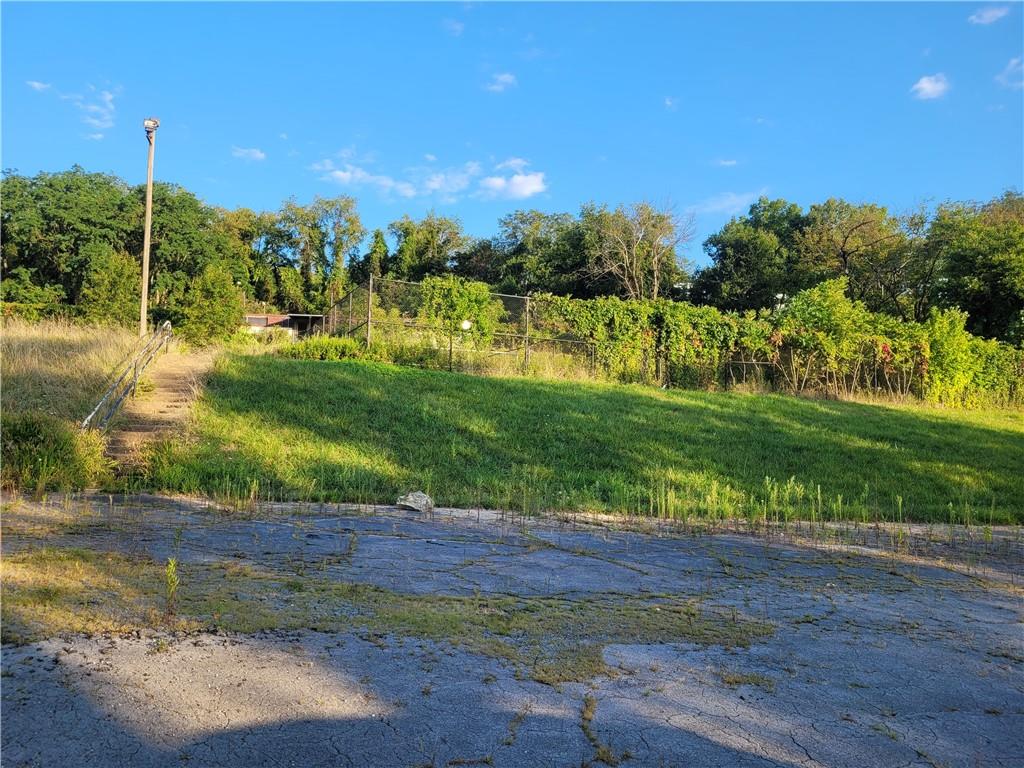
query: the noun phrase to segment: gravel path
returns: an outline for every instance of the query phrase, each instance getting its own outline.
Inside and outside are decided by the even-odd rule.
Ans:
[[[1003,581],[946,569],[882,552],[849,552],[748,535],[677,535],[613,531],[569,524],[521,524],[498,516],[454,513],[429,519],[388,509],[281,507],[251,519],[223,514],[196,502],[154,498],[117,500],[95,497],[45,505],[23,501],[4,510],[4,553],[25,552],[37,546],[85,546],[163,560],[174,546],[184,565],[228,561],[275,571],[296,561],[324,564],[317,578],[378,586],[406,594],[557,596],[574,601],[669,594],[698,596],[709,606],[771,622],[775,632],[743,649],[680,643],[611,643],[603,651],[611,672],[588,681],[550,686],[527,678],[516,666],[443,640],[368,636],[364,631],[164,634],[146,630],[126,636],[60,637],[3,649],[2,749],[4,766],[581,766],[1024,766],[1024,646],[1019,533],[996,532]],[[61,525],[62,515],[90,525]]]

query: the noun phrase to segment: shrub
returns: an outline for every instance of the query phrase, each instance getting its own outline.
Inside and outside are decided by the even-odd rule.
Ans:
[[[448,336],[458,336],[477,345],[489,344],[505,313],[502,303],[493,297],[487,284],[479,282],[469,281],[454,275],[426,277],[421,284],[422,297],[418,320],[425,325],[436,328]]]
[[[193,281],[183,309],[184,320],[179,330],[184,339],[197,346],[228,339],[242,325],[243,305],[240,289],[235,285],[230,271],[222,265],[213,264],[206,267],[202,274]]]
[[[40,412],[31,411],[21,414],[4,415],[0,439],[0,483],[4,488],[37,492],[53,489],[72,490],[90,486],[105,478],[109,466],[103,452],[104,445],[102,436],[98,433],[81,431],[66,421]]]
[[[335,337],[323,335],[314,335],[305,338],[295,343],[284,346],[280,351],[281,356],[294,359],[333,361],[348,359],[360,358],[365,356],[365,348],[363,344],[351,337]]]
[[[68,309],[63,303],[65,296],[63,288],[58,285],[37,286],[32,280],[32,274],[35,270],[20,266],[7,271],[0,283],[0,304],[2,304],[2,314],[6,317],[18,317],[28,320],[36,320],[61,314]]]
[[[83,256],[88,258],[90,267],[84,281],[78,307],[79,315],[88,322],[101,323],[112,323],[129,327],[138,322],[139,310],[140,271],[136,260],[127,254],[115,252],[111,246],[105,243],[93,243],[83,248]]]

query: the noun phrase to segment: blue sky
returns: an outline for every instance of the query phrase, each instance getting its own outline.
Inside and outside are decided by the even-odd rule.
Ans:
[[[66,169],[75,163],[138,183],[145,177],[144,116],[159,116],[156,178],[181,183],[212,204],[275,210],[284,199],[352,193],[367,227],[383,226],[405,213],[418,216],[430,209],[460,218],[471,235],[493,234],[499,217],[518,208],[574,212],[588,199],[613,204],[645,199],[695,213],[699,235],[685,255],[702,263],[699,241],[763,193],[808,205],[831,196],[883,203],[898,211],[947,199],[985,199],[1024,185],[1024,120],[1022,116],[1024,25],[1021,3],[807,4],[240,4],[4,4],[2,11],[2,165],[28,174]]]

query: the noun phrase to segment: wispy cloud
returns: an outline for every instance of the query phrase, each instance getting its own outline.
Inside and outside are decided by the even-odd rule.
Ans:
[[[249,161],[261,161],[266,159],[266,154],[258,148],[245,148],[233,146],[231,152],[233,157]]]
[[[343,186],[362,187],[373,187],[386,196],[396,194],[401,197],[410,198],[416,196],[416,190],[414,185],[405,181],[397,180],[390,176],[382,174],[375,174],[359,166],[346,163],[342,167],[328,169],[324,178]]]
[[[461,36],[465,29],[465,24],[459,20],[447,18],[440,23],[445,32],[454,37],[458,37]]]
[[[991,24],[1001,19],[1007,15],[1010,10],[1008,6],[987,6],[978,10],[967,18],[971,24],[982,25],[986,25]]]
[[[996,75],[995,80],[1004,87],[1012,89],[1020,89],[1024,88],[1024,62],[1021,57],[1015,57],[1010,59],[1006,66],[1000,73]]]
[[[511,177],[493,176],[486,177],[481,180],[479,185],[483,196],[490,198],[501,197],[499,198],[518,200],[525,199],[546,191],[547,187],[544,172],[515,173]]]
[[[468,189],[473,179],[481,173],[481,165],[473,160],[459,167],[430,173],[426,178],[422,180],[418,188],[421,195],[437,195],[442,202],[450,203],[458,200],[458,195]]]
[[[436,155],[427,153],[424,164],[406,168],[399,174],[395,175],[373,170],[357,160],[326,158],[312,164],[309,169],[319,173],[322,180],[354,189],[372,189],[386,199],[401,198],[430,198],[445,204],[454,203],[465,196],[487,199],[524,199],[543,192],[548,188],[544,172],[526,170],[529,162],[515,155],[495,165],[491,174],[485,176],[480,162],[472,161],[448,167],[438,167]],[[335,154],[338,158],[343,154],[356,155],[355,151]]]
[[[548,189],[544,172],[536,171],[527,171],[528,161],[517,157],[512,157],[494,166],[496,171],[513,171],[509,174],[495,174],[481,179],[478,186],[478,195],[483,198],[490,199],[499,198],[503,199],[522,200],[541,193]]]
[[[523,171],[529,164],[528,160],[516,157],[512,157],[495,165],[495,170],[503,170],[507,169],[517,172]]]
[[[59,98],[70,103],[79,111],[81,120],[86,125],[94,131],[88,137],[95,138],[96,132],[107,130],[115,126],[115,92],[108,90],[100,90],[89,84],[86,94],[72,93],[56,93]]]
[[[922,76],[910,89],[913,93],[915,98],[922,100],[928,100],[940,98],[948,92],[951,86],[946,76],[942,73],[938,73],[934,75]]]
[[[759,190],[747,192],[726,192],[711,196],[691,207],[691,211],[698,214],[722,214],[734,216],[746,211],[756,200],[767,193],[767,186]]]
[[[284,132],[283,132],[279,134],[279,138],[282,140],[288,140],[288,134]]]
[[[500,93],[519,84],[515,75],[511,73],[497,73],[492,76],[491,80],[483,87],[490,92]]]
[[[71,104],[78,111],[81,122],[91,130],[82,137],[92,140],[101,140],[104,136],[104,132],[114,127],[116,112],[114,100],[119,88],[111,90],[99,89],[92,85],[88,85],[84,93],[65,93],[53,88],[51,84],[37,81],[25,81],[28,86],[38,92],[46,92],[52,90],[54,95],[60,100]]]
[[[678,98],[670,96],[665,96],[663,103],[665,108],[670,111],[676,111],[678,108]]]
[[[735,159],[720,159],[715,162],[720,167],[735,167],[739,162]]]
[[[311,170],[322,173],[321,179],[347,187],[373,189],[386,198],[433,197],[444,203],[455,203],[461,194],[471,187],[472,182],[482,171],[480,164],[473,161],[451,168],[439,169],[433,166],[408,168],[402,177],[375,172],[355,162],[346,161],[339,164],[328,158],[310,165]]]

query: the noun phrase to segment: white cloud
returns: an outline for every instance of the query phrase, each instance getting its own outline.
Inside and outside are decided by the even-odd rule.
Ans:
[[[664,99],[664,104],[665,108],[671,111],[675,111],[678,107],[678,99],[667,95]]]
[[[529,165],[529,162],[521,158],[515,157],[511,157],[495,166],[495,170],[502,170],[506,169],[521,172]]]
[[[288,138],[288,134],[284,132],[283,132],[279,134],[279,138],[282,140],[287,140]]]
[[[233,146],[232,149],[232,156],[241,159],[249,161],[261,161],[266,158],[266,154],[261,150],[257,148],[244,148]]]
[[[471,161],[458,168],[450,169],[429,174],[420,185],[421,193],[425,195],[437,194],[443,202],[456,202],[458,194],[467,189],[474,177],[480,174],[481,170],[479,163]]]
[[[993,23],[1006,16],[1010,10],[1008,6],[988,6],[978,10],[967,18],[971,24],[982,25],[987,25]]]
[[[406,198],[434,196],[444,203],[456,202],[458,194],[469,188],[473,178],[481,173],[480,163],[468,162],[458,167],[440,170],[433,168],[409,168],[407,178],[397,178],[390,175],[372,172],[361,166],[346,161],[339,168],[330,158],[310,165],[311,170],[323,173],[321,178],[344,186],[372,188],[385,197],[396,196]]]
[[[92,140],[100,140],[105,136],[102,132],[114,127],[116,110],[114,100],[120,88],[112,90],[100,90],[92,85],[88,85],[86,93],[64,93],[54,90],[55,95],[61,100],[71,103],[79,112],[81,121],[92,130],[83,137]],[[29,87],[38,92],[51,90],[52,84],[31,80],[25,82]]]
[[[1015,57],[1010,59],[1003,71],[996,75],[995,80],[1004,87],[1014,89],[1019,89],[1024,88],[1024,62],[1021,57]]]
[[[720,159],[715,163],[721,167],[733,167],[737,165],[738,161],[734,159]]]
[[[516,76],[510,73],[498,73],[493,75],[491,81],[484,86],[487,91],[498,93],[502,92],[511,87],[517,86],[518,82]]]
[[[310,170],[320,173],[323,180],[348,187],[374,190],[385,198],[432,198],[441,203],[454,203],[467,194],[484,199],[524,199],[545,191],[547,186],[544,172],[527,172],[528,161],[516,156],[512,156],[496,165],[493,175],[483,177],[483,168],[479,162],[469,161],[457,166],[441,167],[436,166],[437,157],[429,153],[425,155],[426,164],[406,168],[399,176],[371,171],[360,161],[343,159],[358,153],[347,150],[337,154],[342,160],[326,158],[309,165]]]
[[[488,198],[500,197],[501,198],[519,200],[529,198],[546,190],[545,173],[541,172],[531,172],[529,173],[515,173],[511,177],[491,176],[481,179],[479,184],[482,195]]]
[[[759,198],[767,193],[768,189],[766,187],[756,191],[738,193],[734,192],[725,192],[705,199],[691,208],[694,213],[703,214],[724,214],[734,216],[744,212]]]
[[[70,102],[79,110],[82,122],[95,130],[100,131],[112,128],[115,123],[115,107],[114,102],[115,94],[108,90],[98,90],[92,85],[88,86],[89,91],[86,95],[58,93],[59,98]]]
[[[950,84],[944,73],[936,73],[938,74],[921,77],[910,89],[914,94],[915,98],[922,100],[927,100],[940,98],[946,94],[950,88]]]
[[[461,36],[465,29],[465,24],[462,22],[451,18],[442,20],[442,27],[448,34],[454,37],[458,37]]]
[[[396,180],[390,176],[381,174],[374,174],[361,167],[346,163],[340,168],[336,168],[328,171],[324,178],[344,186],[366,186],[374,188],[386,195],[396,194],[402,197],[414,197],[416,193],[414,186],[408,182]]]

